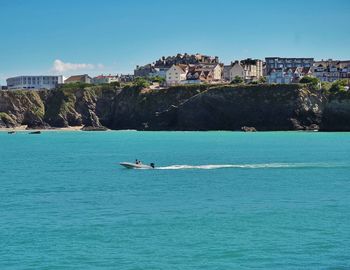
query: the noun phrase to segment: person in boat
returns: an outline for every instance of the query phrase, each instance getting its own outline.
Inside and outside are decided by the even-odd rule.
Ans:
[[[150,163],[150,166],[153,168],[155,168],[155,164],[154,163]]]
[[[140,162],[137,158],[135,161],[135,164],[139,164]]]

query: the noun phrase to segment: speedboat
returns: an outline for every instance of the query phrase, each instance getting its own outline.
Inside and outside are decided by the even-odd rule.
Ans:
[[[125,162],[121,162],[120,165],[128,169],[154,169],[154,163],[152,163],[149,165],[133,163]]]

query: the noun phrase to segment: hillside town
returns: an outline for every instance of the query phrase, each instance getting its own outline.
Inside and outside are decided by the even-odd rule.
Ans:
[[[73,84],[78,83],[98,85],[117,83],[130,83],[141,78],[151,82],[150,87],[159,88],[178,85],[199,84],[243,83],[250,84],[264,83],[273,84],[287,84],[298,83],[305,77],[315,78],[321,83],[333,83],[339,80],[345,80],[348,85],[350,84],[350,60],[316,60],[313,58],[300,58],[266,57],[265,60],[248,58],[247,59],[235,60],[228,64],[221,63],[218,56],[210,56],[199,54],[189,54],[185,53],[174,56],[162,57],[154,62],[141,66],[136,66],[133,74],[110,74],[106,75],[102,74],[95,77],[91,77],[87,74],[73,75],[67,78],[62,75],[32,76],[27,76],[21,75],[6,79],[7,85],[0,88],[4,90],[33,89],[53,89],[62,84]]]

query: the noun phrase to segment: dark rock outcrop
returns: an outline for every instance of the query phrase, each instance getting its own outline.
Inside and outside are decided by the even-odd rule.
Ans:
[[[78,126],[85,126],[85,130],[126,129],[149,130],[236,130],[253,131],[253,127],[258,131],[275,130],[325,130],[330,131],[337,130],[350,131],[350,97],[347,93],[340,95],[326,95],[319,91],[310,90],[304,85],[256,85],[242,86],[222,85],[214,86],[202,85],[182,86],[156,90],[142,89],[135,87],[127,87],[120,89],[109,86],[80,88],[76,87],[70,88],[65,86],[55,90],[47,91],[0,91],[0,127],[14,127],[20,125],[26,125],[30,128],[40,128]]]
[[[322,119],[320,129],[326,131],[350,131],[350,93],[344,92],[345,93],[340,93],[329,96],[329,100],[327,102],[322,115]]]
[[[245,127],[241,127],[241,131],[246,132],[257,132],[256,128],[255,127],[251,127],[243,126]]]
[[[102,126],[98,127],[89,126],[85,126],[80,130],[85,131],[105,131],[109,130],[107,128]]]
[[[317,125],[321,122],[322,108],[324,107],[325,97],[321,94],[312,92],[303,88],[299,85],[260,85],[258,86],[239,86],[235,87],[229,86],[211,88],[194,96],[178,106],[164,112],[163,118],[171,119],[175,124],[173,128],[179,130],[241,130],[241,126],[250,126],[262,131],[267,130],[305,130],[311,125]],[[156,125],[157,129],[163,129],[158,127],[159,121]]]

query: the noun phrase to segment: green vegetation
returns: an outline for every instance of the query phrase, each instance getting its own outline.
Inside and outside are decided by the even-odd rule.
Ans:
[[[329,82],[321,82],[321,89],[327,93],[328,93],[330,88],[331,88],[332,84]]]
[[[304,77],[300,80],[300,83],[305,84],[313,83],[314,84],[318,84],[320,82],[318,78],[306,76]]]
[[[329,90],[330,93],[335,93],[344,92],[346,91],[346,87],[348,84],[347,80],[338,80],[334,82],[333,82]]]
[[[314,90],[319,90],[321,85],[320,80],[317,78],[308,76],[304,76],[306,77],[303,77],[300,81],[301,84],[305,84],[309,85],[310,88]]]
[[[146,78],[138,77],[133,81],[133,85],[139,88],[148,88],[150,85],[149,79],[148,81]]]
[[[110,86],[115,87],[120,87],[121,85],[121,83],[119,82],[113,82],[109,84]]]
[[[0,120],[1,120],[6,124],[4,125],[11,126],[15,126],[16,124],[16,123],[8,114],[4,112],[0,112]]]
[[[58,87],[58,89],[64,90],[68,90],[72,89],[70,90],[79,89],[84,89],[84,88],[92,86],[91,84],[76,82],[77,83],[73,83],[63,84]]]
[[[149,79],[153,82],[154,82],[162,84],[163,83],[166,81],[165,78],[158,76],[156,76]]]
[[[0,119],[4,121],[11,120],[12,119],[8,114],[4,112],[0,112]]]
[[[235,76],[233,80],[232,79],[231,84],[242,84],[244,82],[242,78],[238,76]]]
[[[260,77],[258,81],[259,84],[263,84],[267,82],[266,78],[264,77]]]

